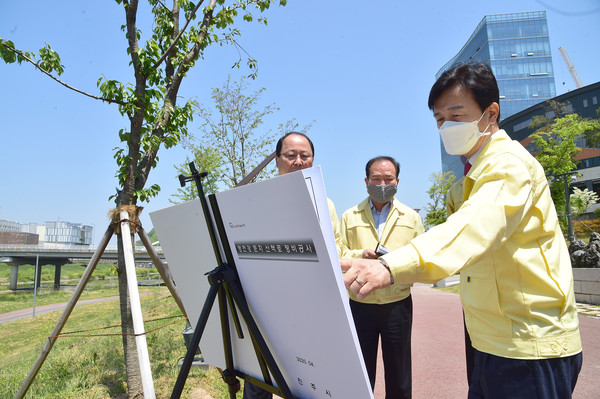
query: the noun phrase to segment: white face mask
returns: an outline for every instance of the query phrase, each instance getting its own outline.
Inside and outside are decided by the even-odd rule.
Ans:
[[[491,134],[484,132],[489,128],[490,124],[485,128],[483,132],[479,131],[478,124],[485,114],[486,110],[483,113],[479,119],[471,122],[446,121],[440,126],[439,130],[446,152],[451,155],[463,155],[467,153],[473,148],[480,137]]]

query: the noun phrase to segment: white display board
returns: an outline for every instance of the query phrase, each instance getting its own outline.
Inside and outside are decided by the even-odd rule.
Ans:
[[[342,278],[320,169],[316,167],[288,174],[223,192],[216,195],[226,234],[243,289],[252,314],[295,397],[300,398],[373,398],[364,366]],[[191,322],[196,323],[209,288],[205,273],[216,266],[199,200],[155,211],[150,214],[163,250]],[[216,302],[199,345],[208,364],[225,368],[218,309]],[[244,326],[247,339],[239,340],[232,329],[234,362],[236,369],[262,379],[252,344]]]

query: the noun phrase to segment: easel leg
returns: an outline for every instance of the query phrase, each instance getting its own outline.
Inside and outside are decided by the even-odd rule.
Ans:
[[[226,365],[226,369],[221,372],[223,380],[227,383],[230,396],[230,399],[236,399],[236,394],[240,388],[240,384],[235,374],[235,369],[233,359],[233,353],[229,321],[228,308],[228,301],[226,295],[226,289],[221,284],[218,295],[220,316],[222,329],[221,328],[225,359]]]
[[[208,320],[209,315],[212,308],[220,286],[211,285],[204,304],[193,334],[192,340],[188,348],[184,359],[175,385],[171,397],[172,399],[176,399],[180,398],[184,386],[192,364],[195,355],[196,349],[199,345],[201,337],[203,333]]]
[[[277,364],[255,322],[251,315],[250,311],[240,286],[234,283],[228,285],[229,286],[237,307],[238,307],[247,325],[253,336],[253,342],[255,341],[260,350],[260,354],[263,356],[267,363],[279,390],[278,394],[287,399],[293,399],[294,397],[281,372],[277,366]]]
[[[165,266],[160,259],[149,238],[144,229],[140,226],[138,230],[138,234],[147,251],[158,271],[161,277],[165,283],[183,315],[187,318],[187,315],[183,303],[171,278],[170,274]]]

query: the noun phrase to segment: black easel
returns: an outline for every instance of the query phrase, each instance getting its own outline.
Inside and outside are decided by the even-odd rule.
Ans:
[[[185,182],[193,180],[196,184],[204,215],[207,224],[218,266],[207,274],[210,288],[194,331],[193,337],[185,356],[171,398],[179,398],[184,386],[202,335],[215,300],[218,296],[222,335],[224,346],[226,369],[221,372],[223,380],[228,384],[228,388],[231,399],[235,399],[240,387],[239,377],[268,391],[288,399],[295,399],[290,390],[251,314],[241,287],[215,196],[210,194],[209,198],[212,212],[218,233],[219,241],[217,237],[203,189],[201,179],[207,176],[207,172],[199,173],[193,162],[189,164],[191,176],[179,176],[181,187],[185,186]],[[257,357],[265,382],[256,379],[235,369],[233,360],[228,311],[230,311],[234,322],[237,334],[240,339],[244,338],[236,308],[239,310],[248,328]],[[222,261],[221,249],[225,255],[227,262]],[[273,385],[270,375],[273,375],[277,388]]]

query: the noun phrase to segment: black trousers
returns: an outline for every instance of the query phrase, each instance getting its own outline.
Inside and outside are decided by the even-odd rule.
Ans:
[[[272,399],[274,394],[261,388],[246,381],[244,382],[243,399]]]
[[[372,389],[374,389],[376,373],[377,356],[379,339],[381,337],[382,354],[384,365],[386,399],[412,398],[411,345],[412,315],[413,314],[412,297],[409,296],[403,300],[386,304],[368,304],[349,300],[365,364]]]
[[[572,396],[582,364],[582,353],[568,357],[530,360],[514,359],[501,357],[482,352],[474,348],[474,365],[471,384],[469,388],[468,399],[568,399]]]
[[[466,327],[466,323],[464,317],[464,311],[463,313],[463,324],[464,328],[465,346],[465,352],[466,366],[468,386],[470,386],[472,379],[473,370],[474,364],[474,349],[471,342],[469,334]]]

